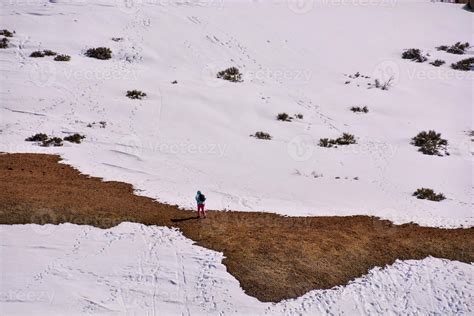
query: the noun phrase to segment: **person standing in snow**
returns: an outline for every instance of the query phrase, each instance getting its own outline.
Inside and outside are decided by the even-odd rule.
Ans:
[[[201,212],[203,216],[205,219],[206,217],[206,213],[204,208],[205,204],[204,205],[206,198],[201,192],[202,191],[197,191],[196,197],[195,197],[197,204],[198,217],[201,217]]]

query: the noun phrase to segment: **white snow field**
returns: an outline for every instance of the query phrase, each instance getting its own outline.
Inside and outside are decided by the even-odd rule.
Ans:
[[[126,315],[375,315],[470,315],[473,311],[474,278],[472,265],[429,257],[420,261],[398,261],[386,269],[375,268],[365,277],[354,280],[349,285],[328,290],[314,290],[297,299],[284,301],[276,304],[260,302],[244,293],[237,280],[227,273],[225,266],[221,263],[222,254],[196,246],[176,230],[153,226],[149,227],[139,224],[123,223],[111,229],[103,230],[92,227],[68,224],[55,225],[0,225],[0,232],[2,236],[1,271],[2,286],[0,301],[1,315],[74,315],[79,314]]]
[[[67,163],[87,174],[133,184],[138,193],[186,208],[194,208],[194,193],[199,189],[206,194],[208,208],[275,212],[292,216],[349,215],[360,214],[375,215],[399,223],[414,222],[427,226],[455,228],[473,226],[472,173],[473,72],[452,71],[449,64],[474,55],[472,48],[463,56],[436,51],[435,46],[473,41],[474,16],[459,5],[417,0],[321,0],[283,1],[165,0],[118,1],[108,0],[0,0],[0,27],[16,31],[9,48],[0,50],[0,152],[59,153]],[[409,314],[472,315],[474,272],[472,265],[432,258],[419,261],[403,261],[378,269],[346,286],[324,291],[314,290],[299,298],[274,304],[262,303],[244,293],[235,279],[225,271],[220,253],[198,247],[175,230],[125,223],[108,230],[69,224],[54,226],[20,225],[0,226],[1,314],[71,315],[83,313],[149,315],[253,315],[272,314],[339,315]],[[449,141],[449,156],[424,156],[409,142],[419,131],[434,129]],[[39,132],[62,137],[78,132],[87,136],[81,145],[66,143],[63,147],[44,148],[23,139]],[[344,131],[355,135],[359,144],[336,148],[319,148],[319,139],[339,137]],[[439,203],[416,199],[411,194],[422,186],[444,193],[448,199]],[[243,83],[233,83],[216,79],[216,72],[236,65],[243,73]],[[105,61],[84,57],[86,48],[106,46],[113,50],[113,58]],[[400,59],[403,49],[420,48],[431,60],[422,64]],[[56,62],[52,57],[29,58],[31,51],[47,49],[72,56],[70,62]],[[393,77],[391,90],[366,89],[375,78],[385,81]],[[304,114],[303,119],[290,122],[276,121],[277,113]],[[129,100],[124,93],[135,88],[148,94],[144,100]],[[262,130],[274,136],[269,142],[248,136]],[[367,106],[371,112],[357,115],[348,109],[353,106]],[[447,62],[438,69],[428,63],[438,58]],[[357,72],[372,78],[348,78]]]

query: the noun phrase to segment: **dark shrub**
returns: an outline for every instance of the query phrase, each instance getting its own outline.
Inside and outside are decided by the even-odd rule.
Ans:
[[[257,138],[258,139],[269,140],[273,139],[272,138],[270,134],[265,132],[260,131],[258,132],[257,132],[253,135],[251,135]]]
[[[415,196],[419,199],[426,199],[432,201],[441,201],[445,199],[445,196],[441,193],[436,194],[432,189],[426,188],[420,188],[422,189],[417,189],[413,194],[413,196]]]
[[[327,147],[329,148],[333,147],[337,145],[345,145],[356,144],[356,140],[353,134],[343,133],[344,134],[340,137],[336,139],[332,139],[324,138],[320,139],[319,146],[323,147]]]
[[[287,121],[288,122],[292,120],[292,118],[286,113],[279,113],[277,116],[277,120],[283,121]]]
[[[413,137],[411,143],[415,146],[419,147],[419,151],[427,155],[437,155],[442,156],[440,150],[444,150],[448,156],[447,149],[448,144],[447,140],[441,138],[441,134],[437,133],[433,130],[427,131],[429,132],[424,131],[420,132],[417,136]]]
[[[86,137],[83,135],[81,135],[77,133],[74,134],[63,138],[65,139],[63,140],[73,143],[77,143],[77,144],[81,143],[81,141]]]
[[[95,122],[94,122],[87,124],[87,127],[91,128],[97,125],[98,124],[100,128],[106,128],[107,124],[105,121],[101,121],[97,123]]]
[[[44,50],[43,53],[45,56],[56,56],[57,54],[56,52],[49,50]]]
[[[362,107],[362,108],[358,106],[356,107],[351,107],[351,109],[350,110],[356,113],[357,112],[368,113],[369,111],[367,107],[367,106]]]
[[[0,42],[0,49],[4,49],[8,48],[9,41],[5,36]]]
[[[174,84],[177,84],[179,82],[175,80],[170,83]]]
[[[436,67],[440,67],[441,65],[445,64],[445,61],[437,59],[437,60],[434,61],[430,63],[432,65]]]
[[[427,59],[427,57],[423,56],[420,50],[412,48],[407,50],[402,53],[402,57],[403,59],[407,59],[421,63],[426,61]]]
[[[294,115],[296,116],[295,117],[298,119],[303,119],[304,115],[303,117],[303,114],[299,113]]]
[[[103,47],[99,47],[97,48],[91,48],[86,51],[85,55],[88,57],[94,58],[102,60],[106,60],[111,58],[112,56],[112,52],[110,48]]]
[[[473,68],[474,62],[474,57],[471,57],[452,64],[451,67],[452,69],[464,71],[469,71]]]
[[[71,59],[72,58],[68,55],[62,55],[62,54],[57,56],[53,59],[56,61],[70,61]]]
[[[2,35],[6,37],[13,37],[14,32],[10,32],[9,30],[5,29],[4,30],[0,30],[0,35]]]
[[[114,37],[113,36],[112,41],[119,42],[123,40],[123,38],[119,37]]]
[[[237,67],[231,67],[227,69],[219,72],[218,71],[217,78],[218,78],[226,80],[233,82],[240,82],[242,81],[241,77],[242,75]]]
[[[146,96],[146,93],[143,92],[138,90],[129,90],[128,92],[127,90],[126,96],[130,98],[131,99],[140,99],[140,100]]]
[[[460,55],[464,54],[466,49],[469,48],[469,43],[462,44],[459,42],[458,42],[446,50],[447,53],[456,54]]]
[[[30,57],[37,58],[43,57],[45,56],[44,52],[40,51],[35,51],[31,53],[30,56]]]
[[[373,88],[377,88],[383,90],[388,90],[392,87],[394,78],[392,77],[390,77],[387,81],[382,83],[379,79],[375,79],[374,82],[375,83],[368,83],[369,89]]]
[[[346,133],[343,133],[342,137],[336,139],[336,144],[341,145],[345,145],[356,144],[356,141],[354,135]]]
[[[48,139],[48,136],[46,134],[42,133],[38,133],[25,139],[25,141],[34,141],[32,142],[44,141]]]
[[[442,51],[446,51],[447,53],[456,54],[460,55],[465,54],[465,50],[470,47],[470,44],[467,42],[463,44],[460,42],[458,42],[451,46],[444,45],[437,47],[437,49]]]
[[[321,147],[325,147],[329,148],[334,146],[335,144],[335,140],[326,138],[322,138],[321,140],[320,138],[319,145]]]
[[[61,138],[57,137],[52,137],[54,138],[47,139],[43,141],[42,140],[41,146],[44,147],[48,147],[52,146],[56,147],[63,146],[63,143]]]

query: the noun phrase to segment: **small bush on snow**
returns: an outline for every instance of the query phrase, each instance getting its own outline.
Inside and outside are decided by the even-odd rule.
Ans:
[[[447,151],[447,147],[448,143],[446,139],[441,138],[441,134],[434,131],[434,130],[427,131],[429,132],[424,131],[420,132],[417,136],[413,137],[411,142],[414,146],[419,147],[419,151],[427,155],[435,155],[442,156],[441,150],[444,150],[446,155],[450,155]]]
[[[428,59],[421,53],[420,49],[419,49],[412,48],[407,50],[402,53],[402,57],[403,59],[407,59],[421,63],[426,61]]]
[[[441,201],[445,199],[445,196],[441,193],[435,193],[432,189],[426,188],[418,188],[413,194],[413,196],[417,197],[419,199],[426,199],[432,201]]]
[[[347,133],[343,133],[342,137],[337,138],[336,140],[336,144],[339,145],[345,145],[356,144],[356,141],[354,135]]]
[[[129,90],[128,92],[127,90],[126,96],[131,99],[137,99],[141,100],[142,98],[146,97],[146,93],[143,92],[139,90]]]
[[[390,89],[392,87],[394,78],[392,77],[391,77],[386,81],[381,83],[379,79],[375,79],[374,82],[375,83],[368,83],[369,89],[373,88],[377,88],[385,91]]]
[[[74,134],[66,137],[64,137],[64,140],[69,142],[74,143],[80,144],[85,137],[84,135],[81,135],[77,133]]]
[[[51,50],[44,50],[43,52],[44,56],[56,56],[57,54],[57,53]]]
[[[14,35],[15,31],[12,32],[6,29],[2,29],[4,30],[0,30],[0,35],[2,35],[6,37],[13,37],[13,33]]]
[[[41,146],[44,147],[48,147],[52,146],[56,147],[63,146],[63,141],[61,138],[57,137],[51,137],[53,138],[49,138],[43,141],[42,140]]]
[[[334,146],[335,144],[335,140],[327,138],[321,138],[319,144],[320,147],[325,147],[329,148]]]
[[[277,116],[277,120],[289,122],[292,120],[292,117],[288,115],[289,114],[282,112],[284,113],[279,113]]]
[[[4,37],[0,42],[0,49],[4,49],[8,48],[9,41],[8,38]]]
[[[462,60],[452,64],[451,67],[452,69],[464,71],[469,71],[473,69],[474,62],[474,58],[469,58]]]
[[[96,48],[91,48],[86,51],[85,54],[88,57],[94,58],[102,60],[106,60],[112,58],[112,52],[110,48],[103,47],[100,47]]]
[[[42,133],[38,133],[25,139],[25,141],[29,141],[36,142],[44,141],[48,139],[48,136],[46,134]]]
[[[223,79],[226,80],[233,82],[240,82],[243,80],[241,79],[242,75],[237,67],[231,67],[217,73],[217,78]]]
[[[43,51],[35,51],[31,53],[30,56],[30,57],[35,58],[41,58],[45,56],[45,55]]]
[[[101,121],[97,123],[95,122],[94,122],[87,124],[87,127],[91,128],[97,126],[95,125],[99,125],[100,128],[106,128],[107,124],[105,121]]]
[[[46,134],[42,133],[38,133],[25,139],[25,141],[40,142],[40,146],[45,147],[56,146],[61,146],[63,145],[63,141],[60,137],[55,137],[49,138]]]
[[[441,65],[445,64],[445,61],[438,59],[430,63],[432,65],[436,67],[440,67]]]
[[[362,107],[362,108],[358,106],[356,107],[351,107],[350,110],[355,113],[361,112],[364,113],[368,113],[369,111],[367,107],[367,106]]]
[[[446,51],[447,53],[456,54],[460,55],[465,54],[465,50],[470,47],[470,45],[467,41],[466,43],[457,42],[451,46],[443,45],[442,45],[436,48],[441,51]]]
[[[59,54],[61,55],[57,55],[54,59],[56,61],[70,61],[71,59],[72,58],[68,55]]]
[[[324,138],[320,139],[319,146],[321,147],[325,147],[330,148],[339,145],[346,145],[355,144],[357,143],[355,138],[354,135],[347,133],[342,133],[344,134],[340,137],[336,139],[332,139]]]
[[[258,139],[267,140],[271,140],[272,138],[270,134],[265,132],[259,131],[260,132],[256,132],[254,135],[250,135]]]

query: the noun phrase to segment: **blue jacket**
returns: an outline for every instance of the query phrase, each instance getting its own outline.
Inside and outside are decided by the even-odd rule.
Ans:
[[[204,202],[202,202],[199,200],[199,196],[200,197],[202,193],[199,191],[197,191],[197,193],[195,197],[195,199],[198,205],[199,204],[204,204]]]

